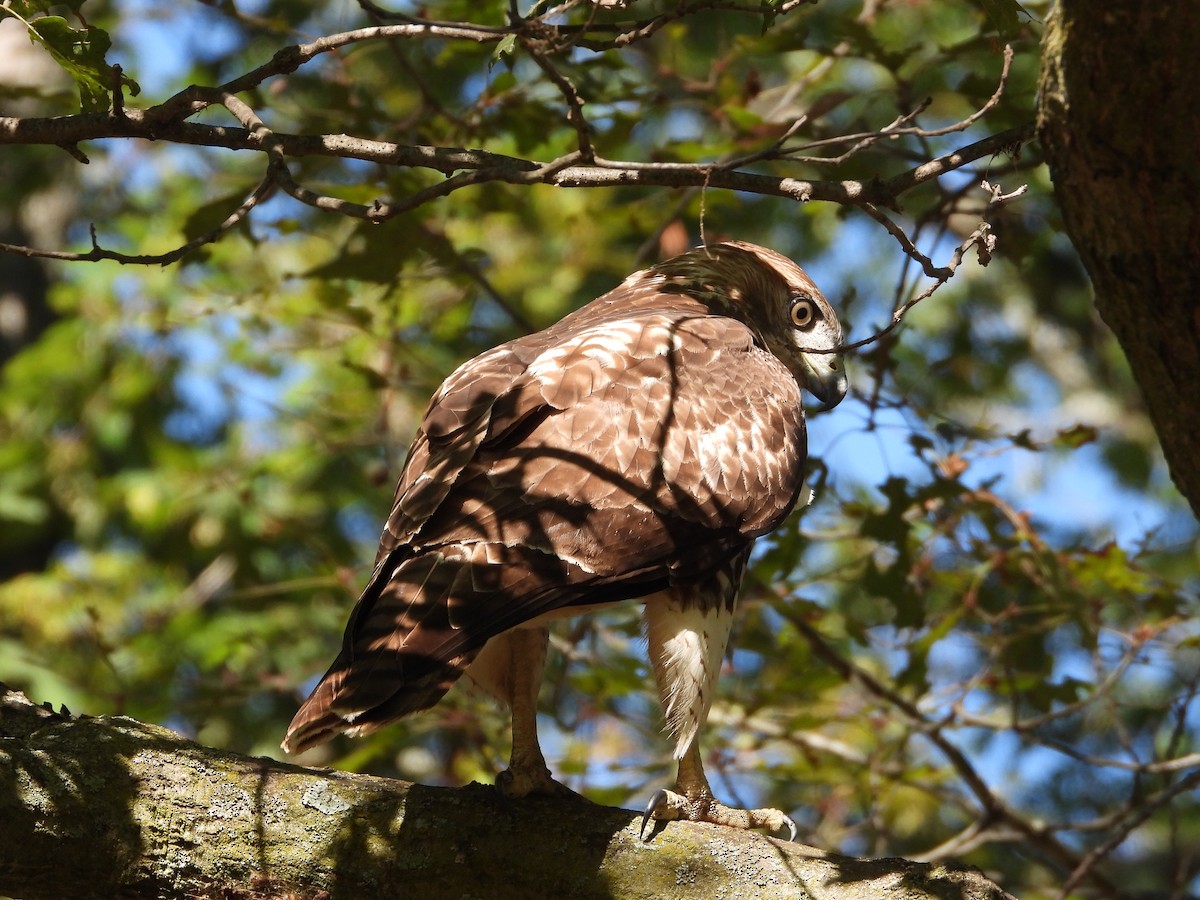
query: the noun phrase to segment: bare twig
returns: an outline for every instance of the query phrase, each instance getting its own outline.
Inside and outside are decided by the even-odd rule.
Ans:
[[[1149,818],[1153,813],[1181,794],[1200,787],[1200,768],[1150,798],[1144,799],[1134,808],[1133,812],[1109,838],[1090,850],[1076,865],[1064,883],[1057,896],[1059,900],[1066,900],[1075,888],[1087,878],[1096,878],[1096,865],[1123,843],[1130,833]]]
[[[538,182],[561,187],[593,188],[626,185],[717,188],[790,198],[803,202],[818,200],[842,203],[870,203],[887,208],[895,204],[898,194],[893,185],[905,178],[908,188],[921,182],[915,169],[887,183],[866,183],[854,180],[806,180],[727,170],[709,163],[652,163],[596,158],[590,165],[577,158],[570,165],[559,168],[538,161],[472,149],[401,145],[340,134],[300,135],[272,131],[270,142],[288,157],[318,156],[369,161],[391,166],[433,169],[448,174],[466,169],[481,170],[479,181]],[[185,122],[158,126],[145,111],[129,109],[122,124],[105,115],[89,114],[43,119],[0,117],[0,144],[44,144],[73,145],[86,140],[116,137],[142,137],[210,147],[265,151],[262,136],[249,129]],[[994,152],[990,142],[980,142],[961,151],[953,166],[942,169],[939,174]],[[1012,133],[1004,134],[1004,141],[1012,143]]]
[[[573,43],[588,46],[585,34],[607,33],[606,50],[639,40],[670,22],[713,9],[779,17],[800,7],[807,0],[791,0],[777,5],[696,0],[646,20],[623,23],[594,23],[591,9],[584,25],[561,25],[551,10],[540,5],[529,18],[514,17],[509,26],[482,26],[457,22],[441,22],[387,13],[366,0],[361,5],[373,15],[400,21],[330,35],[279,50],[268,62],[217,87],[193,86],[146,110],[125,108],[120,98],[121,73],[114,69],[113,112],[37,119],[0,117],[0,143],[59,145],[81,162],[88,161],[78,144],[100,138],[135,138],[267,153],[269,162],[265,184],[277,186],[301,203],[338,214],[380,222],[466,187],[495,181],[519,185],[541,184],[577,188],[609,188],[630,185],[728,190],[782,197],[801,202],[817,200],[860,205],[886,224],[880,209],[895,208],[901,192],[1033,135],[1031,126],[988,139],[884,181],[809,180],[744,171],[739,166],[771,157],[803,123],[799,119],[765,152],[717,163],[667,163],[601,159],[596,153],[591,127],[583,113],[584,99],[572,81],[547,58]],[[456,147],[406,146],[342,134],[300,135],[275,132],[237,95],[260,86],[270,78],[288,74],[321,55],[366,41],[439,39],[493,43],[515,35],[563,98],[567,119],[577,135],[578,151],[548,162]],[[384,166],[433,169],[449,177],[399,200],[382,200],[366,205],[323,195],[297,183],[285,160],[311,155],[370,161]],[[900,117],[878,132],[860,136],[842,156],[849,155],[873,141],[902,134],[940,134],[966,127],[994,105],[1004,86],[1012,53],[1008,51],[999,87],[988,104],[957,124],[930,131],[907,127],[920,109]],[[242,127],[230,127],[186,121],[195,112],[214,105],[223,105]],[[932,277],[948,278],[947,267],[935,268],[896,227],[888,228]],[[95,246],[89,254],[59,254],[62,259],[106,258],[109,252]],[[11,251],[42,255],[50,252],[22,248]],[[144,257],[118,254],[127,262]],[[144,258],[159,262],[162,254]]]
[[[927,276],[936,279],[929,287],[894,310],[889,322],[870,336],[861,340],[845,344],[831,351],[814,350],[810,352],[848,352],[876,342],[887,336],[899,326],[909,311],[919,303],[931,296],[953,276],[970,248],[976,247],[981,264],[986,265],[994,248],[995,240],[990,231],[988,223],[982,222],[971,235],[956,247],[949,261],[943,266],[937,267],[930,258],[921,253],[902,229],[870,204],[863,204],[862,208],[883,225],[899,242],[907,255],[919,263]]]
[[[365,205],[344,200],[315,192],[296,182],[286,164],[280,157],[270,161],[269,176],[285,193],[300,202],[318,209],[356,218],[379,221],[386,217],[382,212],[386,207],[383,201],[377,200],[371,205]]]
[[[891,123],[878,131],[856,135],[843,135],[808,143],[800,147],[780,149],[776,156],[795,162],[828,165],[840,165],[858,153],[883,139],[896,137],[907,122],[912,121],[928,107],[930,102],[928,98],[911,111],[898,117]],[[849,148],[836,156],[830,157],[798,155],[803,151],[825,146],[839,146],[849,141],[853,142]]]
[[[567,121],[576,130],[579,153],[583,162],[591,162],[595,157],[595,151],[592,143],[591,130],[583,111],[585,102],[572,81],[556,69],[535,43],[527,39],[523,39],[522,43],[533,60],[560,92],[567,107]]]
[[[124,264],[155,265],[165,266],[175,262],[202,246],[213,243],[243,220],[253,208],[269,197],[275,188],[275,180],[269,175],[248,195],[244,201],[213,229],[170,251],[159,254],[127,254],[102,248],[97,242],[94,224],[91,228],[92,249],[85,253],[39,249],[0,242],[0,250],[28,257],[60,260],[93,262],[103,260],[109,260]]]
[[[1093,868],[1082,870],[1083,860],[1057,837],[1050,828],[1027,819],[996,796],[961,750],[942,734],[942,724],[928,719],[912,702],[839,654],[810,623],[781,604],[776,609],[808,642],[815,655],[836,671],[842,678],[860,685],[871,694],[896,709],[937,748],[980,805],[980,829],[990,829],[999,823],[1017,832],[1022,840],[1071,872],[1081,869],[1081,878],[1086,878],[1107,896],[1118,897],[1121,893],[1112,882]]]
[[[987,824],[983,819],[976,819],[960,832],[936,847],[910,857],[916,861],[930,863],[959,858],[979,847],[991,843],[1015,843],[1025,839],[1025,835],[1020,831],[1011,827],[999,827]]]
[[[272,132],[255,112],[245,103],[231,93],[223,92],[221,96],[221,102],[226,108],[247,130],[256,143],[262,146],[266,146],[266,139]]]
[[[111,83],[112,113],[115,118],[124,120],[125,116],[123,85],[123,71],[121,66],[118,64],[112,66],[110,71],[111,77]]]
[[[809,4],[815,0],[788,0],[775,6],[764,4],[745,4],[723,0],[695,0],[677,4],[663,13],[649,19],[618,23],[589,23],[585,25],[557,25],[556,29],[561,35],[572,36],[569,44],[595,51],[601,51],[626,47],[649,38],[668,25],[689,16],[708,11],[731,11],[759,15],[771,14],[778,17],[786,15],[801,6]],[[587,37],[587,33],[608,34],[613,36],[604,38]]]
[[[59,143],[55,145],[58,146],[79,162],[86,165],[90,163],[89,158],[80,150],[78,146],[72,143]]]
[[[897,134],[908,134],[921,137],[931,137],[964,131],[979,120],[998,104],[1006,87],[1014,54],[1012,46],[1006,44],[1004,50],[1004,57],[1001,74],[993,94],[980,108],[970,115],[963,119],[950,125],[935,129],[925,129],[915,128],[897,130]]]
[[[421,224],[421,230],[427,241],[438,248],[438,256],[446,259],[458,270],[473,282],[524,331],[530,333],[537,330],[537,326],[500,291],[477,265],[460,251],[442,231],[428,224]]]
[[[894,196],[898,196],[919,184],[925,183],[976,160],[1000,153],[1009,152],[1034,138],[1035,123],[1029,122],[1022,125],[988,137],[948,154],[938,157],[885,181],[884,190]]]
[[[276,52],[270,61],[214,89],[195,86],[187,88],[146,112],[148,119],[158,125],[182,120],[218,101],[214,93],[238,94],[257,87],[270,78],[291,73],[317,56],[360,42],[392,38],[444,38],[486,43],[497,43],[509,33],[509,29],[469,24],[415,21],[403,24],[367,27],[321,37],[310,43],[286,47]]]
[[[840,135],[787,148],[779,147],[764,152],[763,159],[784,158],[815,164],[838,164],[865,148],[881,141],[904,136],[923,138],[935,137],[964,131],[977,122],[999,103],[1007,84],[1013,58],[1012,45],[1006,45],[1001,73],[994,93],[983,105],[969,115],[949,125],[931,129],[910,125],[929,105],[930,101],[926,99],[910,112],[900,116],[890,124],[877,131]],[[974,158],[1002,150],[1014,142],[1021,143],[1033,136],[1033,124],[1029,123],[997,140],[997,136],[987,139],[994,150],[985,149]],[[842,145],[846,143],[853,144],[848,150],[836,157],[806,156],[798,155],[821,147]],[[911,173],[916,179],[912,185],[939,175],[938,167],[928,170],[919,168]]]

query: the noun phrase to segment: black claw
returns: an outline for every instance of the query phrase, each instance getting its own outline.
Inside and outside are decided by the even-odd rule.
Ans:
[[[668,792],[664,789],[659,789],[651,798],[644,811],[643,817],[639,831],[639,838],[644,841],[647,840],[644,834],[646,826],[659,803],[666,798]]]
[[[786,825],[789,831],[789,836],[788,840],[791,842],[795,842],[798,834],[797,826],[791,818],[785,816],[784,819]]]

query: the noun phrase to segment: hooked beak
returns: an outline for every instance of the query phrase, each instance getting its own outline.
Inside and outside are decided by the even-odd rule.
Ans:
[[[843,357],[833,353],[819,354],[804,354],[805,370],[805,386],[822,404],[815,412],[827,411],[837,406],[844,398],[848,389],[848,382]]]

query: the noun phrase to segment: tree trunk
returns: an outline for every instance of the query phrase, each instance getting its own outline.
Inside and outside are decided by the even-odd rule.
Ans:
[[[1098,311],[1120,342],[1140,388],[1176,485],[1200,518],[1200,104],[1195,99],[1196,72],[1200,62],[1200,3],[1117,0],[1098,4],[1087,0],[1061,0],[1049,20],[1043,48],[1039,130],[1069,234],[1093,281]]]
[[[637,834],[640,815],[582,802],[539,800],[504,803],[491,787],[433,788],[381,778],[304,768],[202,747],[161,728],[122,717],[73,717],[38,706],[0,684],[0,895],[37,898],[342,898],[573,897],[725,897],[921,900],[951,896],[959,900],[1013,900],[973,870],[898,860],[862,860],[837,856],[755,834],[687,823],[671,823],[644,843]]]

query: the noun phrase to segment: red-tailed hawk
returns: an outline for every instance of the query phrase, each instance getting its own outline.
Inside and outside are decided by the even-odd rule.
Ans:
[[[694,250],[643,271],[546,330],[511,341],[468,361],[446,379],[429,404],[400,478],[371,579],[350,616],[341,651],[290,725],[282,748],[295,753],[344,733],[358,736],[433,704],[464,674],[511,707],[513,745],[509,768],[497,777],[497,787],[509,797],[566,791],[552,779],[537,741],[535,716],[550,619],[636,598],[644,603],[649,653],[679,766],[675,790],[656,793],[646,816],[704,821],[744,828],[795,826],[777,809],[730,809],[715,800],[703,772],[698,744],[726,647],[742,573],[754,540],[779,525],[801,494],[806,450],[802,388],[832,408],[846,393],[841,327],[832,308],[803,270],[772,250],[745,243],[723,243]]]

